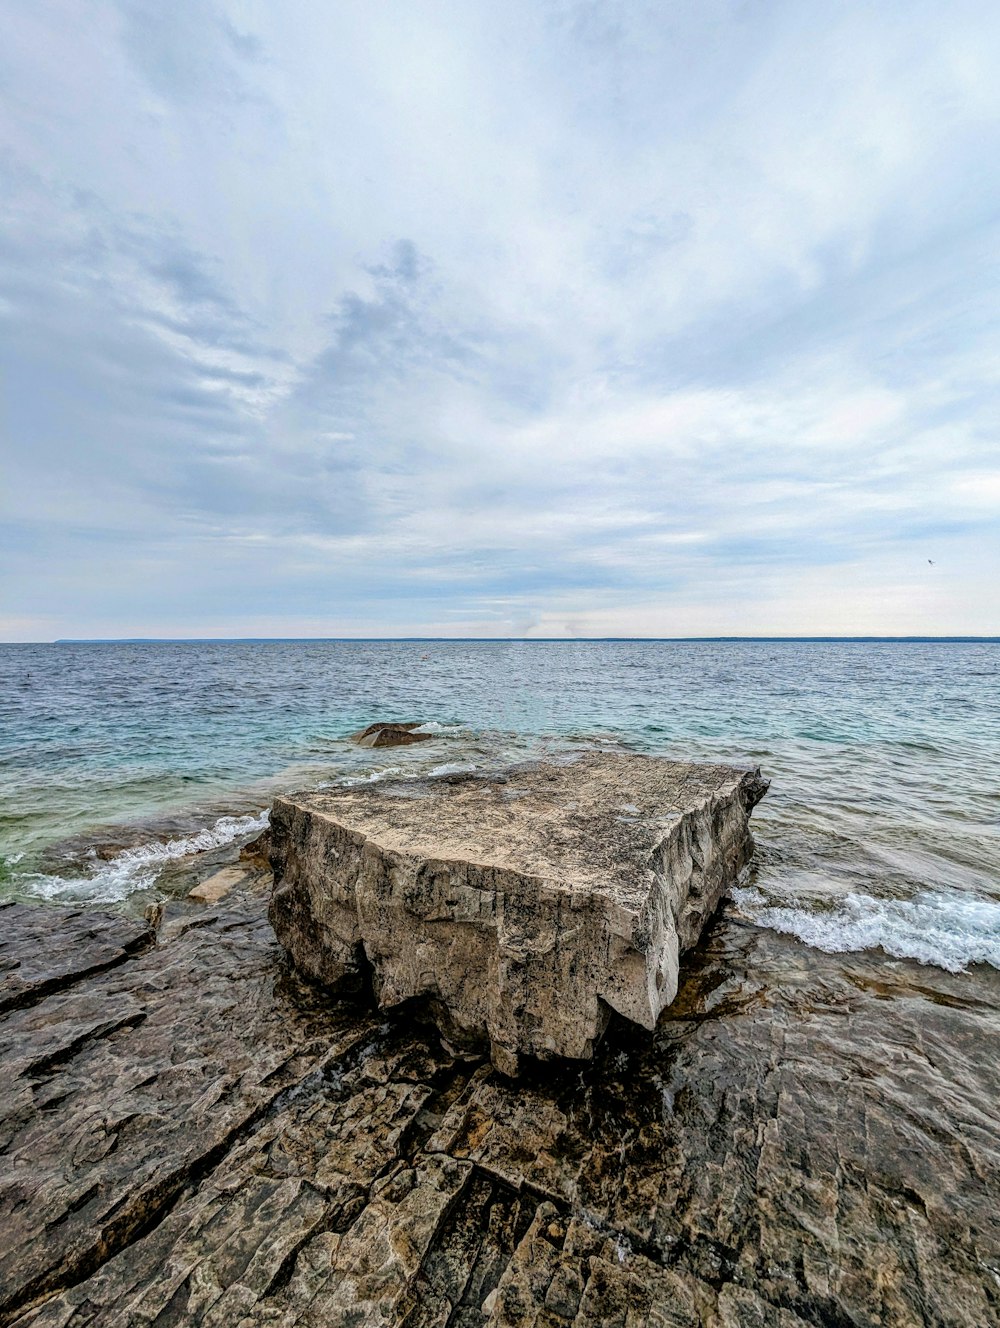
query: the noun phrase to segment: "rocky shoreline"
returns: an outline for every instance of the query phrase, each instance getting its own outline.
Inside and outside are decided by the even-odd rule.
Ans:
[[[228,896],[216,903],[168,907],[158,929],[115,915],[15,905],[0,909],[0,1050],[6,1078],[0,1101],[0,1323],[28,1328],[81,1328],[85,1325],[404,1325],[409,1328],[593,1325],[760,1328],[991,1324],[1000,1321],[1000,1144],[995,1116],[1000,1068],[979,1053],[995,1026],[995,1008],[965,999],[961,979],[870,956],[826,956],[722,914],[686,959],[676,999],[650,1034],[617,1018],[590,1062],[531,1066],[515,1083],[478,1058],[446,1051],[434,1025],[408,1006],[388,1016],[363,999],[337,999],[297,975],[265,919],[271,880],[262,865],[247,863]]]

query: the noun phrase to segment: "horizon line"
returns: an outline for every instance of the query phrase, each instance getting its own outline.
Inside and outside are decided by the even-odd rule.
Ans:
[[[614,642],[842,642],[867,643],[890,642],[929,643],[1000,643],[1000,635],[909,634],[891,635],[851,634],[776,634],[742,635],[731,634],[703,635],[665,636],[584,636],[564,637],[520,636],[368,636],[294,636],[164,637],[150,636],[75,638],[59,638],[42,641],[7,641],[0,645],[212,644],[348,643],[367,644],[380,643],[527,643],[560,644]]]

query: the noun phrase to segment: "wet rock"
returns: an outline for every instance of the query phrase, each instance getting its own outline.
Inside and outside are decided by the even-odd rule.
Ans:
[[[431,740],[436,736],[432,733],[416,732],[422,727],[422,722],[377,722],[360,731],[349,735],[349,739],[361,747],[378,748],[406,745]]]
[[[184,934],[0,1016],[5,1085],[0,1109],[0,1322],[20,1328],[265,1328],[351,1324],[358,1328],[561,1328],[799,1328],[806,1325],[978,1328],[1000,1322],[1000,1137],[993,1108],[1000,1095],[1000,1067],[988,1051],[999,1031],[1000,974],[987,974],[970,1000],[963,978],[866,956],[831,957],[721,917],[689,958],[678,996],[650,1039],[624,1025],[574,1072],[539,1065],[517,1082],[448,1055],[431,1029],[325,996],[292,972],[264,921],[262,900],[240,896],[202,912]],[[47,935],[49,909],[36,909],[20,936],[36,950]]]
[[[92,974],[113,968],[153,945],[155,930],[145,921],[130,920],[115,914],[14,904],[0,908],[0,1011],[27,1006]]]
[[[238,886],[246,882],[247,876],[245,868],[237,866],[228,866],[220,869],[191,889],[187,894],[190,899],[208,903],[217,903]]]
[[[143,919],[154,933],[158,933],[163,921],[165,913],[165,905],[164,901],[156,901],[147,905],[143,911]]]
[[[391,1007],[418,996],[429,1000],[446,1038],[457,1046],[489,1045],[495,1066],[514,1075],[521,1056],[588,1058],[613,1011],[649,1030],[677,992],[680,953],[691,945],[753,853],[748,815],[767,787],[758,772],[676,763],[620,753],[591,753],[572,763],[520,768],[501,779],[398,781],[276,800],[270,817],[275,890],[269,915],[279,938],[302,973],[334,987],[356,986],[369,966],[380,1006]]]
[[[30,1008],[11,1011],[0,1025],[0,1055],[8,1077],[0,1111],[0,1312],[86,1277],[168,1211],[187,1183],[213,1165],[280,1095],[370,1033],[370,1026],[346,1014],[311,1025],[308,998],[301,1012],[276,998],[275,943],[260,909],[248,913],[245,904],[235,912],[217,913],[173,942],[142,953],[100,974],[79,977],[68,990],[56,990]],[[44,909],[24,909],[35,918],[34,944],[47,933]],[[66,922],[85,938],[81,914]]]

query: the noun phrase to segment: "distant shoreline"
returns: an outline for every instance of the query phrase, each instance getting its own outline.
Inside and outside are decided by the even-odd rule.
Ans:
[[[722,636],[664,636],[546,637],[443,637],[411,636],[373,637],[195,637],[61,638],[50,641],[0,642],[0,646],[5,645],[242,644],[316,644],[327,643],[350,644],[423,643],[444,644],[571,644],[611,642],[660,643],[824,643],[999,644],[998,635],[942,636],[917,635],[907,636],[826,635],[782,636]]]

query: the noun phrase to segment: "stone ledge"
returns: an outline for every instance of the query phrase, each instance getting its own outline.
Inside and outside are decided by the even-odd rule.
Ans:
[[[0,1097],[0,1324],[14,1328],[311,1328],[348,1322],[360,1328],[638,1328],[801,1328],[801,1324],[929,1324],[976,1328],[997,1322],[996,1250],[1000,1247],[1000,1150],[991,1106],[1000,1096],[1000,1066],[982,1050],[998,1005],[966,1000],[964,977],[862,956],[826,956],[787,938],[722,919],[686,965],[679,996],[650,1038],[627,1035],[569,1075],[552,1066],[516,1081],[448,1057],[429,1028],[403,1017],[381,1020],[294,977],[263,919],[260,899],[244,897],[201,912],[198,925],[114,967],[0,1014],[5,1091]],[[22,915],[20,954],[45,948],[56,910],[38,907]],[[100,916],[71,912],[62,924],[86,943]]]

